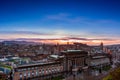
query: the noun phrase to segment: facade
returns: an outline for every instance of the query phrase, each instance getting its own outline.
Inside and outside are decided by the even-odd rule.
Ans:
[[[22,65],[15,68],[14,67],[13,76],[13,80],[27,80],[31,79],[30,80],[32,79],[35,80],[33,79],[38,80],[44,80],[44,78],[51,78],[53,74],[56,74],[52,77],[56,76],[61,75],[61,74],[63,71],[63,67],[61,63],[59,62],[52,62],[43,64],[39,63],[41,64],[37,63],[39,64],[34,64]]]
[[[100,53],[102,54],[96,54],[88,57],[90,58],[87,58],[86,63],[89,65],[87,66],[94,67],[101,67],[102,66],[103,67],[109,65],[111,65],[112,62],[111,57],[110,55],[105,53]]]
[[[7,76],[6,74],[0,72],[0,78],[1,80],[5,80]]]
[[[85,61],[88,55],[88,52],[80,50],[67,50],[69,51],[64,51],[63,50],[62,55],[64,55],[64,71],[68,72],[72,72],[72,71],[81,69],[86,66],[86,65]]]

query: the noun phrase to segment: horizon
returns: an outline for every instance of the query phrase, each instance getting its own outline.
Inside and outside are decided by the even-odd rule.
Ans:
[[[58,45],[68,45],[68,43],[71,45],[75,43],[86,44],[84,45],[93,46],[100,46],[100,44],[103,43],[104,46],[109,46],[116,45],[120,45],[120,44],[107,44],[107,45],[102,42],[100,43],[98,44],[90,44],[92,45],[88,44],[79,42],[65,42],[61,44],[62,43],[56,42],[57,43],[53,42],[49,42],[39,41],[40,42],[32,41],[20,40],[2,40],[4,41],[1,40],[0,42],[7,42],[5,41],[12,42],[27,42],[29,45],[29,43],[33,43],[37,44],[35,43],[41,44],[45,44],[56,45],[60,44]]]
[[[120,31],[119,33],[120,27],[120,4],[119,6],[120,2],[119,0],[71,0],[43,0],[0,0],[0,12],[1,10],[0,17],[0,41],[5,40],[20,40],[36,42],[54,43],[56,44],[57,43],[61,44],[69,42],[71,43],[76,42],[82,43],[90,45],[99,45],[102,41],[105,45],[120,44]]]

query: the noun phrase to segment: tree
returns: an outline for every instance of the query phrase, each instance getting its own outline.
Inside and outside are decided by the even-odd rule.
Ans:
[[[112,76],[112,80],[120,80],[120,67],[116,69],[112,72],[109,74]]]

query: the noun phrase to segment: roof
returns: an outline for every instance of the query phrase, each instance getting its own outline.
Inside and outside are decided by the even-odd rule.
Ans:
[[[48,62],[44,63],[37,63],[29,64],[19,65],[15,68],[22,68],[26,67],[29,68],[27,67],[39,66],[49,65],[54,64],[59,64],[59,62]]]
[[[103,58],[107,56],[93,56],[95,57],[91,57],[95,59],[96,58]]]
[[[60,57],[57,55],[50,55],[50,57],[56,58]]]
[[[68,50],[66,51],[61,51],[64,53],[75,52],[80,52],[84,50]]]
[[[64,51],[60,52],[64,55],[65,53],[65,55],[69,55],[80,54],[88,54],[88,52],[87,51],[79,50],[66,50],[68,51]]]

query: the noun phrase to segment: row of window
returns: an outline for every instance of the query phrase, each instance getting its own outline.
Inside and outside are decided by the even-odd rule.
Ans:
[[[62,67],[59,67],[57,68],[54,67],[50,69],[45,69],[47,70],[43,69],[30,72],[32,73],[28,72],[24,72],[19,74],[20,79],[23,78],[29,78],[35,76],[39,76],[53,73],[61,72],[62,71]]]
[[[18,72],[24,71],[28,71],[26,70],[30,71],[28,70],[33,70],[37,69],[35,70],[40,69],[44,68],[44,65],[42,68],[40,67],[33,67],[29,68],[17,69]],[[52,65],[48,67],[45,68],[56,67],[61,66],[59,65]]]

